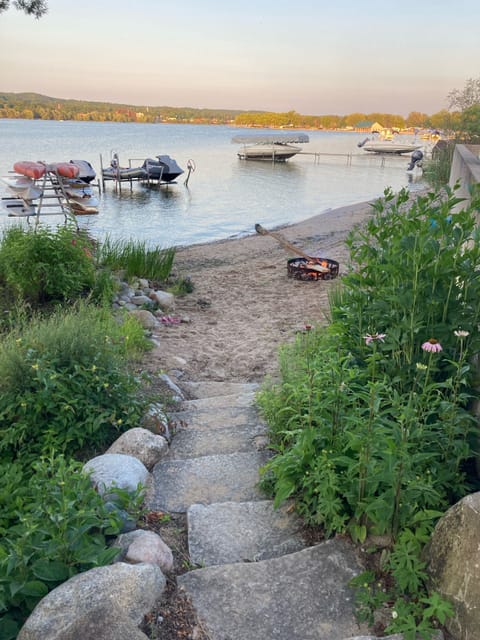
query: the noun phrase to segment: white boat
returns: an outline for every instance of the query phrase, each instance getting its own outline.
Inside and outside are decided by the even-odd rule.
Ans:
[[[367,138],[356,146],[368,152],[384,154],[394,154],[398,155],[412,153],[416,150],[423,148],[423,143],[416,140],[400,140],[398,133],[390,129],[385,129],[379,132],[379,138]]]
[[[261,135],[249,135],[237,136],[232,139],[232,143],[237,143],[245,145],[237,154],[240,159],[251,160],[266,160],[276,162],[282,162],[301,152],[303,148],[293,145],[301,144],[309,142],[309,137],[305,134],[265,134]]]
[[[372,141],[364,145],[363,148],[365,151],[383,154],[395,154],[399,155],[404,154],[411,153],[417,149],[421,149],[423,145],[418,143],[399,143],[392,141],[382,141]]]

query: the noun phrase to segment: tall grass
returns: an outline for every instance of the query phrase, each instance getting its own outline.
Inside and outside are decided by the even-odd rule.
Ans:
[[[140,277],[152,280],[165,281],[171,272],[175,255],[175,248],[164,248],[158,247],[148,248],[146,242],[137,240],[114,240],[109,237],[97,248],[96,256],[98,263],[113,270],[122,270],[127,278]]]

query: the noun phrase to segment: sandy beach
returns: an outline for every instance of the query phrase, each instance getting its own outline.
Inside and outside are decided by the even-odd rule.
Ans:
[[[194,292],[178,298],[172,315],[183,319],[182,324],[162,325],[154,332],[159,345],[148,356],[149,369],[171,372],[176,378],[192,381],[206,381],[260,382],[268,375],[275,376],[278,370],[278,347],[294,338],[297,332],[303,330],[306,324],[317,325],[327,322],[328,294],[339,280],[301,281],[287,276],[287,260],[296,256],[287,251],[271,236],[259,235],[252,229],[253,235],[178,249],[173,272],[179,277],[189,276],[194,286]],[[306,253],[333,259],[340,263],[340,277],[347,267],[348,252],[344,241],[352,227],[365,221],[372,211],[370,204],[365,202],[326,212],[299,223],[277,229],[285,239]]]

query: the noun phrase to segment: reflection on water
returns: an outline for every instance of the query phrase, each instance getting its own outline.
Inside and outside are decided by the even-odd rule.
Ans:
[[[106,183],[104,192],[99,196],[100,210],[99,215],[78,217],[79,224],[97,237],[134,238],[165,246],[199,243],[253,232],[257,222],[268,228],[299,221],[333,208],[379,197],[388,185],[397,190],[404,186],[414,189],[423,188],[423,182],[406,174],[408,157],[381,158],[358,150],[359,133],[309,131],[310,143],[303,149],[311,155],[299,154],[285,163],[239,160],[237,156],[238,146],[231,145],[231,139],[240,130],[224,126],[62,122],[0,120],[2,143],[0,150],[0,176],[12,170],[14,161],[43,159],[50,161],[86,159],[100,172],[100,154],[107,159],[112,148],[119,152],[121,164],[126,165],[129,159],[153,157],[159,154],[170,154],[186,172],[174,184],[160,188],[139,183],[123,183],[120,191],[111,181]],[[195,161],[196,171],[191,174],[188,187],[184,185],[189,157]],[[10,224],[12,220],[1,214],[0,225]]]

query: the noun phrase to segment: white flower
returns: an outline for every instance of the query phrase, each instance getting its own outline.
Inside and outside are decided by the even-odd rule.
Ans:
[[[469,336],[469,332],[465,330],[455,330],[454,333],[455,336],[459,338],[464,338]]]
[[[386,334],[382,333],[375,333],[373,334],[367,334],[364,338],[366,345],[368,345],[375,341],[379,341],[383,343],[386,336]]]

